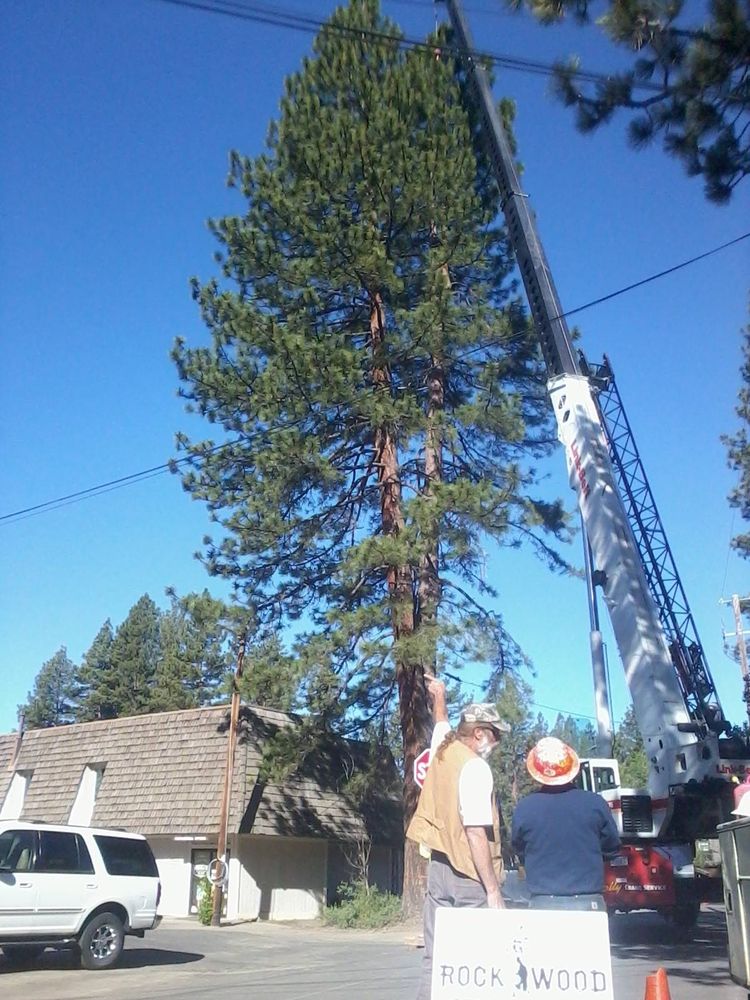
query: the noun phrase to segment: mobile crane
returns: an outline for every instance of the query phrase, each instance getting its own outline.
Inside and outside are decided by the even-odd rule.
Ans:
[[[726,739],[732,728],[724,716],[608,359],[591,366],[580,351],[575,351],[526,195],[522,191],[507,134],[498,114],[484,68],[476,54],[460,0],[445,0],[460,57],[471,83],[489,159],[548,374],[548,391],[581,517],[588,586],[599,759],[584,762],[581,780],[608,800],[623,839],[623,853],[608,866],[605,896],[609,909],[657,909],[681,924],[691,924],[697,916],[701,897],[693,866],[695,839],[712,836],[732,807],[731,772],[745,773],[747,750],[742,741]],[[597,590],[603,595],[649,763],[648,790],[621,789],[616,761],[612,760],[612,725],[602,637],[598,622]]]

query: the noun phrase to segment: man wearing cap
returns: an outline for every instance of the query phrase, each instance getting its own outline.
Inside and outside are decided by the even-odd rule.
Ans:
[[[605,910],[603,857],[615,855],[620,847],[619,835],[609,807],[601,796],[572,785],[580,769],[580,762],[574,750],[559,739],[548,737],[539,741],[527,755],[527,770],[540,787],[517,804],[512,821],[512,848],[524,865],[531,907],[541,909]]]
[[[502,733],[510,729],[491,704],[470,704],[462,711],[458,727],[452,732],[449,724],[444,683],[426,674],[426,686],[432,700],[434,728],[431,743],[431,759],[417,808],[407,831],[407,837],[419,843],[422,851],[431,852],[424,912],[424,958],[418,1000],[430,1000],[435,914],[439,906],[503,908],[500,887],[502,872],[498,810],[493,792],[493,776],[486,760]]]

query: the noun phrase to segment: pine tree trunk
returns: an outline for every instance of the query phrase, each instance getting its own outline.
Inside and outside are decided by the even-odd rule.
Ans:
[[[420,664],[408,662],[400,652],[396,658],[396,677],[399,695],[399,708],[405,767],[403,798],[405,830],[413,814],[418,800],[419,790],[414,779],[413,761],[425,746],[429,725],[423,671]],[[403,530],[404,524],[398,452],[392,429],[386,426],[377,427],[374,439],[375,460],[380,494],[381,526],[384,534],[398,536]],[[392,631],[395,643],[413,634],[415,625],[414,600],[412,574],[409,565],[391,565],[387,571],[387,583],[392,605]],[[385,327],[381,296],[377,293],[372,300],[370,315],[370,341],[374,361],[373,380],[376,391],[389,391],[391,377],[384,353]],[[403,900],[404,912],[408,917],[421,912],[424,888],[424,863],[420,858],[415,844],[405,841]]]
[[[434,486],[442,480],[442,443],[440,429],[435,419],[444,406],[444,384],[445,374],[442,362],[437,356],[432,356],[427,377],[427,427],[424,464],[425,482],[422,495],[429,500],[434,494]],[[433,631],[437,621],[437,611],[441,594],[441,585],[439,573],[439,527],[436,516],[424,528],[426,550],[420,560],[418,595],[418,626]],[[432,639],[430,655],[423,662],[424,670],[436,671],[436,641]]]
[[[426,406],[427,426],[425,441],[424,474],[425,480],[422,495],[429,500],[433,497],[435,485],[442,481],[442,438],[438,418],[444,409],[445,397],[445,370],[443,360],[439,355],[433,352],[430,359],[430,366],[426,376],[427,402]],[[437,516],[433,516],[430,522],[424,527],[426,548],[420,563],[418,594],[418,627],[434,631],[437,621],[437,614],[441,593],[441,585],[439,573],[439,526]],[[429,662],[426,657],[422,666],[434,674],[437,664],[436,641],[434,637],[430,647]],[[442,264],[440,271],[447,288],[452,288],[448,264]],[[433,236],[438,234],[433,226]]]

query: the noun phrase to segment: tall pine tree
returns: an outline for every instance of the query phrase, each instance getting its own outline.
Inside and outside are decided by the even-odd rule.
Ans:
[[[19,718],[23,716],[25,727],[30,729],[57,726],[73,722],[75,718],[76,678],[76,666],[68,657],[66,649],[63,645],[41,668],[35,680],[33,690],[29,693],[27,702],[19,707]]]
[[[224,280],[193,285],[212,344],[198,349],[178,342],[174,354],[188,406],[221,430],[216,440],[178,442],[190,464],[184,488],[208,504],[220,535],[206,544],[205,561],[210,572],[232,580],[239,600],[254,617],[256,643],[291,627],[299,634],[295,652],[305,672],[301,690],[313,725],[355,734],[389,713],[397,698],[404,752],[406,820],[417,802],[411,763],[428,738],[429,718],[422,671],[479,659],[498,669],[512,667],[519,654],[497,615],[487,610],[483,552],[487,537],[513,544],[526,537],[554,559],[540,536],[544,528],[563,530],[561,508],[532,499],[533,475],[525,463],[551,441],[542,372],[523,312],[509,294],[510,259],[502,231],[492,223],[499,207],[474,151],[471,127],[451,61],[427,50],[402,51],[395,25],[381,18],[376,0],[353,0],[314,41],[315,55],[287,82],[279,119],[270,129],[267,153],[255,159],[232,155],[230,180],[247,198],[246,215],[215,220],[212,227],[221,247]],[[416,853],[406,847],[406,907],[418,906]]]

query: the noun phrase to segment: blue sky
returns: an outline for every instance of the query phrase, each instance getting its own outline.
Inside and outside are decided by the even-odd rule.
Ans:
[[[173,455],[174,432],[209,433],[183,413],[169,351],[176,335],[195,343],[205,335],[188,289],[189,277],[215,274],[207,218],[243,209],[239,196],[224,187],[229,149],[260,153],[287,74],[297,69],[313,40],[309,35],[146,0],[26,0],[5,6],[0,56],[2,166],[0,170],[0,323],[2,327],[0,516],[159,464]],[[750,243],[746,242],[575,317],[590,359],[609,354],[727,714],[741,721],[738,669],[723,653],[721,629],[734,626],[719,598],[750,591],[749,566],[729,553],[729,538],[743,527],[725,502],[732,482],[719,436],[735,429],[741,331],[748,321]],[[518,101],[516,129],[524,177],[563,304],[569,310],[739,236],[750,218],[750,183],[724,208],[706,203],[699,179],[691,179],[658,148],[636,154],[627,145],[621,120],[591,137],[577,134],[570,114],[553,100],[545,78],[499,70],[494,91]],[[78,661],[107,616],[117,625],[144,591],[163,604],[165,587],[219,590],[193,556],[209,526],[205,511],[167,474],[21,520],[0,522],[1,731],[9,730],[41,664],[63,644]],[[496,584],[506,624],[535,662],[534,699],[540,705],[590,716],[592,709],[585,587],[577,580],[554,577],[525,550],[488,552],[488,577]],[[477,44],[495,52],[549,61],[576,52],[592,70],[611,68],[613,55],[595,29],[545,29],[503,11],[501,0],[466,0]],[[427,0],[386,0],[382,8],[415,37],[434,27],[436,11]],[[569,498],[561,450],[546,465],[548,492]],[[325,18],[336,5],[328,0],[278,0],[286,8]],[[628,705],[616,651],[609,643],[616,717]]]

